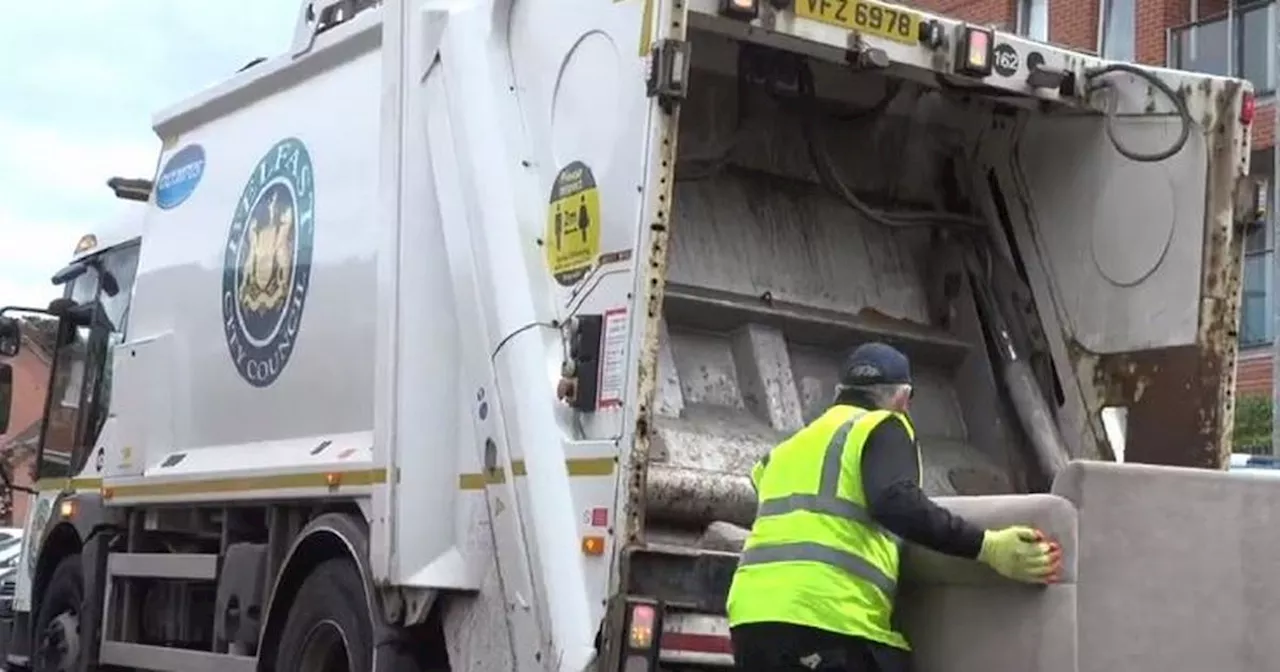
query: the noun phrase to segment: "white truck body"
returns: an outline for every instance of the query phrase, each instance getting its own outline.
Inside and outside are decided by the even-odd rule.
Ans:
[[[1104,60],[996,32],[986,75],[958,75],[966,24],[890,5],[858,4],[907,19],[896,39],[802,16],[836,3],[760,4],[753,21],[723,16],[717,0],[473,0],[304,3],[293,48],[155,117],[163,146],[119,343],[109,348],[110,401],[101,430],[71,447],[71,471],[51,476],[44,461],[16,592],[10,663],[30,665],[41,646],[41,599],[56,565],[72,553],[85,556],[86,599],[77,659],[150,669],[286,669],[274,654],[307,553],[349,555],[364,578],[374,627],[415,633],[420,646],[447,650],[449,670],[621,670],[628,598],[654,598],[664,612],[661,665],[730,665],[721,591],[736,555],[711,523],[749,524],[754,507],[746,477],[751,462],[830,403],[839,353],[869,338],[896,343],[914,357],[918,381],[915,409],[930,494],[979,496],[1047,489],[1002,379],[971,278],[986,272],[1022,351],[1052,412],[1047,425],[1073,458],[1113,459],[1102,411],[1126,418],[1125,461],[1222,468],[1228,453],[1243,224],[1233,207],[1248,171],[1252,92],[1240,81],[1144,67],[1179,93],[1192,124],[1184,147],[1165,160],[1141,163],[1120,155],[1106,132],[1135,151],[1156,152],[1177,140],[1184,119],[1150,82],[1122,71],[1088,77]],[[211,585],[257,601],[260,637],[211,636],[208,644],[165,644],[156,624],[125,624],[138,580]],[[886,229],[819,187],[790,99],[824,110],[816,129],[842,181],[889,212],[908,206],[935,225]],[[793,63],[780,53],[807,57],[817,102],[783,71],[770,97],[738,81]],[[146,604],[172,620],[213,619],[189,631],[228,633],[229,621],[177,600]],[[976,272],[956,243],[971,228],[993,243]],[[589,350],[566,369],[575,329]],[[757,109],[735,127],[735,94]],[[558,383],[576,387],[579,409],[557,395]],[[253,562],[232,561],[232,545],[252,546]],[[384,653],[352,667],[391,670]]]

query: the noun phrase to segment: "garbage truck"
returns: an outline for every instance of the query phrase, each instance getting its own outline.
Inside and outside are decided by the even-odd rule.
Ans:
[[[155,116],[162,147],[153,179],[135,183],[133,229],[88,233],[53,280],[64,294],[47,307],[6,307],[0,314],[2,355],[33,347],[21,330],[38,318],[57,326],[13,613],[0,622],[9,670],[694,670],[732,666],[724,599],[755,504],[749,466],[831,403],[840,354],[864,341],[890,342],[913,358],[914,408],[927,493],[984,525],[1030,523],[1053,535],[1066,549],[1063,582],[1046,589],[1012,585],[978,566],[911,548],[904,558],[901,612],[921,670],[1257,670],[1275,652],[1265,616],[1275,590],[1254,582],[1271,543],[1262,530],[1277,489],[1244,473],[1228,473],[1243,233],[1258,222],[1258,188],[1249,175],[1253,90],[1238,80],[1116,62],[879,0],[473,0],[309,0],[301,4],[290,48]]]

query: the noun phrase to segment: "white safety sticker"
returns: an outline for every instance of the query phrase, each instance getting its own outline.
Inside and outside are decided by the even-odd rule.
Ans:
[[[603,319],[603,334],[599,372],[598,399],[598,408],[622,406],[626,367],[626,357],[629,320],[626,308],[618,308],[605,311]]]

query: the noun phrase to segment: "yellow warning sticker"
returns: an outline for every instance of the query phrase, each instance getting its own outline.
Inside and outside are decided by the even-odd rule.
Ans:
[[[601,221],[598,189],[593,174],[588,166],[580,161],[574,161],[560,170],[555,179],[550,197],[544,245],[548,267],[555,280],[563,286],[571,286],[582,279],[590,269],[599,254]]]

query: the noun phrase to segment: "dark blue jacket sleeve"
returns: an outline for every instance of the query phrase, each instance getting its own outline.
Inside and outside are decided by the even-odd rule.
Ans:
[[[977,557],[982,547],[984,530],[932,502],[918,484],[919,457],[913,441],[900,419],[890,417],[878,425],[869,435],[863,450],[861,467],[863,485],[872,518],[886,529],[911,542],[945,554],[973,559]]]

